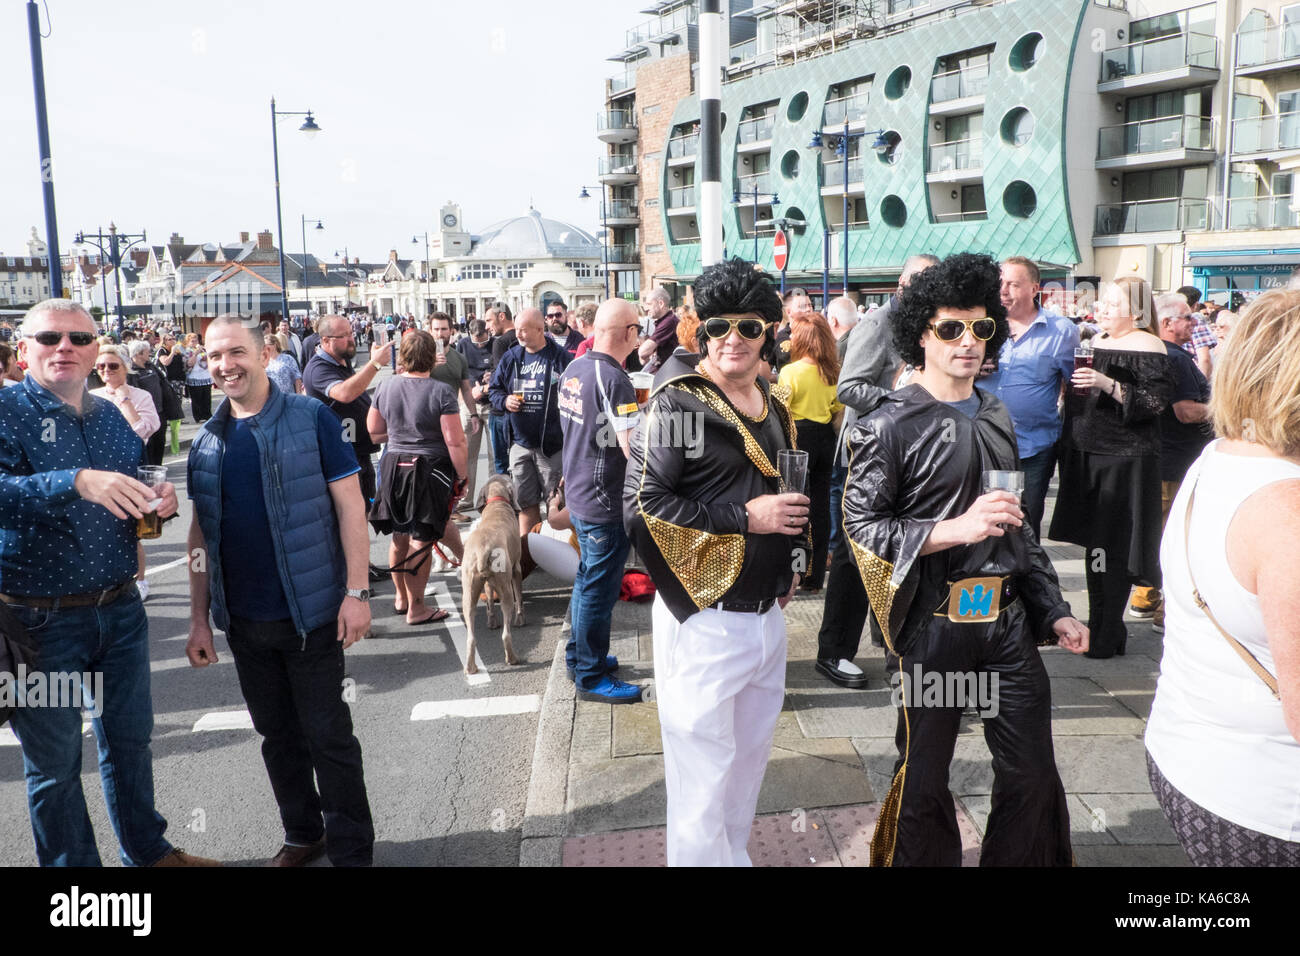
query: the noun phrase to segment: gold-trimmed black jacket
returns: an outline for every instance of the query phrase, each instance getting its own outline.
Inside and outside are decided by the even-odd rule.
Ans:
[[[766,402],[763,416],[756,421],[735,409],[717,386],[701,374],[684,374],[656,388],[633,435],[624,491],[625,526],[659,593],[678,622],[718,602],[747,603],[779,598],[788,592],[795,572],[806,569],[812,550],[806,527],[800,536],[748,533],[745,502],[778,491],[777,451],[796,446],[792,415],[761,379],[758,384]]]

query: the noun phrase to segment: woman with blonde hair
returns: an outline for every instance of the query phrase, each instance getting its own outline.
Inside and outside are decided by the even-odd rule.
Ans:
[[[1065,417],[1060,446],[1060,485],[1048,537],[1084,546],[1091,641],[1088,657],[1103,658],[1125,654],[1127,637],[1123,617],[1133,582],[1160,587],[1159,547],[1161,528],[1160,432],[1159,416],[1174,395],[1174,378],[1165,346],[1156,333],[1154,301],[1148,283],[1137,277],[1123,277],[1110,284],[1098,302],[1097,317],[1102,333],[1091,338],[1093,365],[1076,369],[1065,399]]]
[[[800,590],[819,592],[826,569],[830,528],[830,478],[833,469],[839,420],[844,407],[837,399],[836,390],[840,366],[837,344],[828,322],[817,313],[805,312],[792,317],[790,325],[790,362],[781,367],[777,386],[795,420],[798,448],[809,453],[807,476],[813,551],[810,567],[804,574]]]
[[[1258,297],[1234,325],[1232,346],[1217,360],[1210,408],[1217,437],[1191,466],[1171,507],[1160,555],[1165,577],[1166,631],[1159,678],[1145,740],[1151,786],[1192,864],[1209,866],[1299,866],[1300,862],[1300,353],[1294,345],[1300,332],[1300,290],[1276,290]]]

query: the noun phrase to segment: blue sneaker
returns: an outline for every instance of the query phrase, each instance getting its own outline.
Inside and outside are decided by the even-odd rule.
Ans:
[[[578,699],[612,704],[627,704],[641,701],[642,690],[640,686],[628,684],[606,675],[594,688],[588,689],[578,688],[577,693]]]
[[[617,657],[611,654],[606,657],[605,674],[611,674],[615,672],[619,669],[619,663]],[[566,673],[568,678],[571,683],[576,683],[576,672],[574,667],[567,667]]]

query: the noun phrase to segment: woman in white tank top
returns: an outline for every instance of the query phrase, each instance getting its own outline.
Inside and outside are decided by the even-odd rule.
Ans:
[[[1300,865],[1300,292],[1277,291],[1262,295],[1239,321],[1232,345],[1217,362],[1211,410],[1219,438],[1192,465],[1172,506],[1161,547],[1167,617],[1161,672],[1146,735],[1151,786],[1191,860],[1198,865]],[[1244,647],[1279,685],[1280,700],[1193,601],[1191,580],[1223,629]],[[1190,533],[1185,530],[1191,500]]]

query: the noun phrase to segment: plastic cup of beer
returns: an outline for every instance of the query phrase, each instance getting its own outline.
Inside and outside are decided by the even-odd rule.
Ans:
[[[648,402],[653,386],[653,374],[642,372],[633,372],[629,377],[634,388],[637,405],[644,406]]]
[[[806,495],[807,475],[809,456],[807,451],[791,449],[780,449],[778,453],[778,459],[777,464],[779,475],[781,493],[790,493]]]
[[[515,378],[512,382],[512,386],[511,391],[515,398],[522,404],[525,399],[525,380],[521,378]]]
[[[139,466],[137,470],[137,480],[150,487],[156,496],[147,504],[145,513],[137,520],[137,534],[140,539],[151,539],[160,537],[162,532],[162,519],[156,512],[161,503],[162,486],[167,480],[166,468],[162,466]]]
[[[1074,368],[1076,371],[1082,368],[1092,368],[1094,359],[1094,349],[1087,347],[1079,347],[1074,349]],[[1090,394],[1090,388],[1077,386],[1072,386],[1072,390],[1075,395],[1085,397]]]
[[[1025,483],[1025,473],[1021,471],[999,470],[985,470],[983,474],[983,493],[987,494],[994,491],[1006,491],[1015,495],[1018,500],[1022,500]],[[999,525],[1005,530],[1006,524]]]

